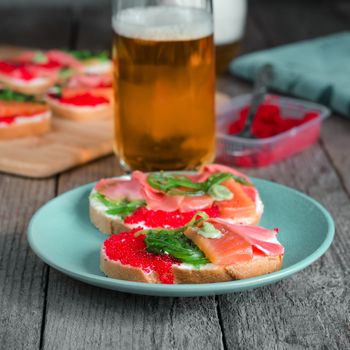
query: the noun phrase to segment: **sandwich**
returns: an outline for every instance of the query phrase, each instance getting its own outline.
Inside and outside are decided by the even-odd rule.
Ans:
[[[68,119],[80,121],[110,117],[112,114],[113,99],[112,78],[111,74],[103,74],[99,75],[91,74],[79,74],[72,77],[64,84],[56,86],[49,90],[47,97],[47,101],[55,115]]]
[[[0,82],[5,86],[16,91],[26,94],[36,95],[37,94],[43,94],[54,84],[57,79],[57,72],[47,70],[43,71],[35,65],[29,65],[9,60],[0,60]]]
[[[177,228],[185,226],[191,219],[196,212],[201,211],[213,218],[222,218],[233,224],[255,225],[259,223],[263,210],[263,204],[256,188],[248,177],[232,168],[217,164],[210,164],[203,167],[196,173],[168,173],[158,172],[149,174],[134,170],[130,178],[113,178],[103,179],[97,182],[89,197],[91,222],[102,232],[108,234],[115,234],[141,227],[145,229],[154,228]]]
[[[90,74],[85,73],[83,74],[77,74],[73,76],[63,84],[62,91],[65,96],[86,93],[91,93],[97,96],[103,96],[107,98],[112,101],[113,99],[113,90],[112,75],[107,73],[105,74]]]
[[[55,49],[46,51],[36,50],[26,51],[14,58],[17,61],[23,63],[41,65],[41,67],[50,69],[55,68],[70,68],[74,73],[91,74],[111,74],[112,70],[112,63],[106,51],[96,52],[96,53],[86,50],[72,50],[68,51]]]
[[[45,101],[39,100],[33,96],[20,93],[7,89],[2,88],[0,91],[0,140],[5,140],[20,137],[40,135],[46,133],[50,130],[51,118],[51,112]]]
[[[255,226],[235,225],[222,218],[210,218],[205,214],[200,212],[195,214],[192,220],[184,227],[176,229],[167,229],[163,228],[146,230],[138,228],[109,237],[103,244],[100,251],[100,268],[105,275],[111,278],[148,283],[181,284],[226,282],[254,277],[277,271],[282,267],[284,248],[276,239],[277,231]]]
[[[61,50],[54,49],[46,51],[38,50],[30,50],[26,51],[19,55],[13,58],[18,62],[29,65],[33,64],[44,69],[53,69],[70,68],[77,72],[82,70],[82,66],[81,62],[68,52]]]
[[[82,65],[79,61],[69,54],[59,50],[51,50],[46,52],[40,51],[26,51],[19,55],[9,60],[0,60],[0,81],[6,86],[16,91],[34,95],[46,93],[48,89],[58,82],[62,81],[71,76],[82,68]]]
[[[109,58],[108,53],[105,51],[94,53],[90,51],[86,50],[74,50],[69,53],[76,58],[82,65],[82,72],[88,74],[112,74],[112,62]]]

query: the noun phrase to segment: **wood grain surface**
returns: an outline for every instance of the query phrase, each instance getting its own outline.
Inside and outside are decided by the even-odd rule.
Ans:
[[[301,155],[292,158],[278,165],[252,172],[256,176],[260,176],[297,188],[323,203],[333,216],[337,227],[336,238],[330,250],[317,262],[291,278],[275,285],[247,293],[241,293],[238,297],[238,301],[232,303],[229,296],[219,297],[219,307],[223,310],[222,314],[228,350],[238,343],[243,346],[249,344],[249,348],[256,348],[260,346],[264,349],[271,348],[281,349],[290,347],[319,349],[323,347],[328,350],[335,346],[341,349],[343,344],[347,343],[347,334],[339,325],[345,326],[348,316],[341,311],[349,308],[349,299],[346,295],[350,284],[348,280],[344,280],[342,276],[349,274],[350,270],[345,251],[350,248],[350,228],[345,219],[350,211],[349,197],[344,191],[335,171],[320,146],[316,145]],[[236,328],[240,325],[245,332],[229,332],[230,329]],[[335,338],[328,337],[331,333]],[[288,202],[285,209],[288,210]]]
[[[113,124],[111,118],[80,122],[60,118],[54,115],[52,119],[52,127],[49,133],[41,136],[36,136],[3,141],[0,141],[0,171],[8,173],[36,178],[42,178],[51,176],[95,159],[112,153],[113,145]],[[10,58],[22,52],[25,48],[7,45],[8,46],[0,46],[0,58]]]
[[[77,122],[57,117],[53,117],[52,128],[49,133],[41,136],[36,136],[4,141],[0,142],[0,171],[11,173],[13,174],[38,178],[48,177],[106,155],[111,154],[113,142],[113,130],[112,119],[109,118],[91,121]]]
[[[311,266],[292,277],[275,284],[251,291],[215,297],[191,298],[159,298],[133,295],[104,290],[78,282],[45,265],[29,250],[25,237],[25,231],[29,218],[39,206],[56,195],[87,182],[122,173],[115,158],[110,156],[45,180],[31,180],[0,174],[0,348],[9,349],[189,349],[350,349],[350,281],[350,262],[349,258],[350,240],[350,155],[350,121],[333,115],[324,125],[320,143],[301,154],[271,167],[247,171],[250,174],[291,186],[316,198],[330,210],[336,222],[335,240],[327,253]],[[304,1],[251,0],[243,49],[247,52],[346,29],[350,19],[350,8],[346,1]],[[109,15],[103,8],[95,13],[90,9],[78,9],[65,45],[81,47],[89,44],[93,48],[104,48],[106,38],[90,35],[87,26],[81,23],[80,14],[85,14],[85,23],[91,23],[103,33],[107,33],[110,24]],[[218,89],[233,96],[250,90],[251,86],[228,75],[218,78]],[[38,36],[37,41],[31,39],[35,46],[41,46],[42,36]],[[63,29],[60,43],[67,33]]]
[[[42,322],[44,315],[43,310],[47,278],[46,274],[48,267],[36,257],[29,247],[26,240],[26,229],[27,223],[37,208],[55,196],[55,178],[39,181],[19,178],[5,175],[0,175],[0,195],[1,199],[0,214],[0,349],[38,349],[40,343]]]

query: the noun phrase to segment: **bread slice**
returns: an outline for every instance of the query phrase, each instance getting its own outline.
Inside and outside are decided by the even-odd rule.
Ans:
[[[110,103],[106,103],[99,105],[91,107],[92,106],[77,106],[66,104],[61,103],[55,99],[47,96],[47,101],[50,107],[54,114],[60,117],[72,120],[79,121],[84,121],[98,119],[108,118],[112,116],[112,106]]]
[[[32,115],[30,117],[26,116],[17,116],[13,122],[9,124],[4,123],[0,122],[0,140],[7,140],[16,138],[34,136],[38,136],[46,133],[50,131],[51,125],[51,110],[46,111],[38,114]]]
[[[224,265],[206,264],[200,268],[196,268],[188,264],[173,265],[172,269],[174,276],[174,284],[197,284],[223,282],[245,279],[254,277],[274,272],[281,269],[283,261],[283,256],[260,256],[254,256],[252,261],[223,266]],[[124,265],[119,261],[110,260],[106,254],[104,246],[102,246],[100,253],[100,269],[105,275],[111,278],[138,282],[151,283],[161,283],[156,272],[146,272],[139,268],[128,265]]]
[[[7,140],[16,138],[33,136],[37,136],[45,134],[50,130],[51,126],[51,122],[50,118],[46,118],[39,120],[35,120],[33,117],[33,121],[30,121],[31,118],[28,118],[28,122],[21,124],[14,123],[9,125],[5,127],[0,127],[0,140]]]
[[[31,95],[41,95],[46,93],[49,89],[49,88],[53,86],[54,82],[53,80],[47,77],[39,77],[32,80],[27,81],[23,80],[15,79],[6,75],[0,74],[0,81],[4,86],[21,93]]]
[[[143,225],[128,224],[124,223],[123,219],[116,215],[109,215],[105,213],[106,207],[96,199],[90,196],[89,203],[89,208],[90,220],[96,227],[100,232],[110,235],[113,234],[117,234],[124,231],[128,231],[134,228],[138,227]],[[243,220],[232,220],[232,223],[242,223],[248,225],[258,225],[260,221],[263,211],[263,204],[259,196],[258,196],[256,200],[256,215],[249,220],[241,221]],[[92,194],[95,192],[93,190]]]
[[[118,216],[114,215],[109,215],[104,212],[105,208],[97,204],[97,201],[90,198],[89,212],[91,221],[99,231],[105,234],[111,235],[112,234],[119,234],[117,233],[128,231],[135,227],[131,226],[133,225],[128,225],[124,223],[122,219]]]

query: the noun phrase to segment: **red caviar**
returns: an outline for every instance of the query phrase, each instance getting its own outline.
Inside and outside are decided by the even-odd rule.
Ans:
[[[16,118],[15,116],[7,117],[1,117],[0,115],[0,123],[4,123],[9,125],[13,123],[14,122]]]
[[[22,115],[12,116],[8,116],[4,117],[0,116],[0,123],[4,123],[9,125],[15,122],[16,118],[20,117],[23,118],[28,118],[36,116],[38,114],[33,114],[35,115]]]
[[[265,138],[274,136],[318,117],[320,113],[316,112],[306,112],[303,117],[299,119],[286,117],[282,115],[281,108],[277,105],[269,103],[266,103],[259,106],[252,127],[252,134],[258,138]],[[228,129],[228,133],[232,135],[239,133],[244,128],[249,111],[249,105],[240,110],[238,119],[229,125]]]
[[[112,82],[102,82],[104,81],[101,82],[94,87],[96,88],[112,88],[113,86]]]
[[[162,227],[167,228],[177,228],[185,226],[193,217],[198,211],[183,212],[183,213],[178,210],[170,212],[159,210],[151,210],[144,207],[140,207],[132,214],[125,218],[124,222],[127,224],[138,224],[142,223],[146,226],[150,228]],[[218,206],[214,205],[211,207],[206,209],[200,210],[206,213],[210,217],[218,217],[220,213]]]
[[[108,258],[115,261],[119,261],[124,265],[129,265],[137,268],[141,268],[144,272],[149,273],[153,271],[157,273],[161,282],[165,284],[174,284],[174,276],[172,268],[173,265],[180,265],[180,263],[177,259],[165,254],[155,254],[147,252],[145,241],[145,235],[135,236],[135,233],[141,229],[135,229],[128,232],[124,232],[117,235],[113,235],[104,242],[105,251]]]
[[[109,100],[105,97],[101,96],[97,96],[90,93],[84,93],[82,94],[78,94],[74,96],[70,97],[59,97],[56,95],[50,94],[49,96],[53,98],[58,99],[61,103],[73,105],[78,106],[96,106],[102,104],[109,103]]]
[[[48,58],[47,62],[37,63],[39,62],[32,63],[30,63],[34,65],[34,66],[46,69],[57,69],[62,67],[63,65],[59,62],[55,60],[49,59]]]
[[[12,78],[24,80],[31,80],[36,77],[30,72],[30,71],[24,64],[8,62],[9,61],[0,61],[0,73],[11,76]]]

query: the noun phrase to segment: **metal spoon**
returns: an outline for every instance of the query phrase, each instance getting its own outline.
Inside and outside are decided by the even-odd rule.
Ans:
[[[253,94],[248,116],[244,127],[242,131],[235,136],[249,138],[255,138],[252,134],[252,124],[259,106],[264,100],[268,90],[268,86],[269,86],[273,78],[273,68],[271,64],[266,64],[261,67],[257,73],[255,78],[254,85]]]

